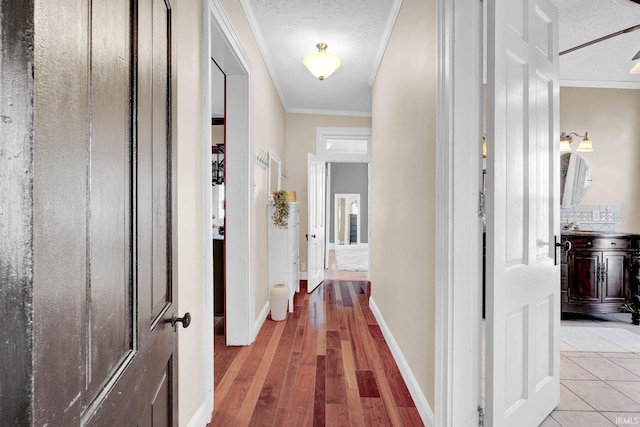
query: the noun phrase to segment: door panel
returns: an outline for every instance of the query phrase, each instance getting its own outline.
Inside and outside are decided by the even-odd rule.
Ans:
[[[486,400],[488,426],[538,426],[559,401],[559,367],[560,271],[554,260],[554,235],[559,234],[559,154],[556,140],[559,133],[558,116],[558,82],[557,11],[548,0],[493,0],[488,3],[488,32],[487,189],[487,353]]]
[[[568,298],[569,302],[600,302],[601,297],[599,291],[598,267],[601,261],[599,252],[583,251],[574,250],[576,251],[569,251],[569,258],[568,262],[569,268],[569,282],[571,285],[568,290]]]
[[[38,296],[34,309],[38,330],[34,353],[34,425],[130,425],[137,420],[140,425],[177,425],[177,352],[177,337],[171,324],[165,323],[175,313],[175,284],[172,267],[175,149],[173,64],[171,30],[173,17],[170,4],[162,0],[92,0],[55,0],[40,2],[36,27],[40,38],[35,81],[37,107],[34,157],[39,161],[34,199],[38,216],[34,223],[34,235],[38,236],[34,254],[38,270]],[[60,96],[59,81],[50,82],[51,75],[73,86],[76,81],[83,90],[67,92],[74,97]],[[79,65],[77,69],[58,59],[69,54]],[[53,46],[58,39],[65,42],[62,52]],[[69,25],[69,16],[77,25]]]
[[[626,295],[628,287],[627,261],[627,257],[624,253],[616,252],[603,252],[602,257],[602,262],[606,272],[603,272],[604,284],[603,282],[602,302],[623,302],[627,301]]]
[[[98,0],[91,3],[91,50],[90,75],[91,135],[87,152],[89,159],[89,185],[88,189],[89,221],[88,279],[86,285],[88,311],[86,319],[87,324],[86,351],[87,392],[83,396],[84,403],[89,405],[132,349],[131,340],[133,335],[130,308],[133,303],[129,278],[131,261],[129,224],[130,218],[130,127],[129,110],[130,78],[129,74],[130,62],[129,39],[130,17],[129,2],[125,0]],[[113,58],[124,58],[115,62]]]
[[[324,279],[325,227],[325,208],[324,204],[325,198],[325,163],[322,161],[318,161],[315,155],[308,154],[308,239],[308,281],[307,288],[308,292],[312,292]]]

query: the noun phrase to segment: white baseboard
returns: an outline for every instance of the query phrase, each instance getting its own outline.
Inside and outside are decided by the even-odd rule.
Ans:
[[[400,348],[394,338],[373,298],[369,297],[369,306],[373,314],[377,321],[383,335],[412,397],[423,422],[427,426],[431,427],[435,426],[435,420],[433,412],[428,403]]]
[[[263,307],[255,322],[254,331],[253,341],[255,341],[255,338],[260,330],[266,319],[270,311],[270,303],[268,300]]]
[[[187,425],[187,427],[199,427],[206,426],[210,421],[211,413],[207,414],[206,407],[206,402],[203,402],[199,408],[196,411],[191,419]]]
[[[299,272],[299,280],[307,280],[308,276],[307,277],[307,272]]]
[[[328,243],[328,250],[335,250],[335,243]]]

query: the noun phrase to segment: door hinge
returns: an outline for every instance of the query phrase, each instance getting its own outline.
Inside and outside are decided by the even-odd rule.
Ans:
[[[478,215],[484,217],[486,213],[485,206],[485,198],[486,200],[485,194],[484,192],[480,192],[479,195],[479,204]]]
[[[478,406],[479,421],[479,425],[480,427],[484,427],[484,408],[483,408],[480,406]]]

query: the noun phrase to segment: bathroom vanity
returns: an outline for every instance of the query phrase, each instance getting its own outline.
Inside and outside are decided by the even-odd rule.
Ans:
[[[598,313],[631,312],[633,324],[640,325],[640,298],[638,294],[640,258],[640,235],[623,233],[609,233],[586,231],[566,231],[562,233],[561,266],[561,312],[584,313]]]

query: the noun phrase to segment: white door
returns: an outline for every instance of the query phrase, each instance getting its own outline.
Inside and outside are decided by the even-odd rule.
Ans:
[[[558,18],[557,11],[549,0],[493,0],[488,3],[488,115],[487,119],[488,163],[487,243],[486,404],[487,426],[538,426],[559,402],[559,369],[560,275],[555,260],[554,236],[559,234],[559,112]]]
[[[308,259],[307,264],[308,278],[307,292],[312,292],[324,279],[325,214],[324,198],[325,196],[325,163],[322,161],[318,161],[316,156],[312,154],[308,154],[308,226],[307,230],[308,250]]]

